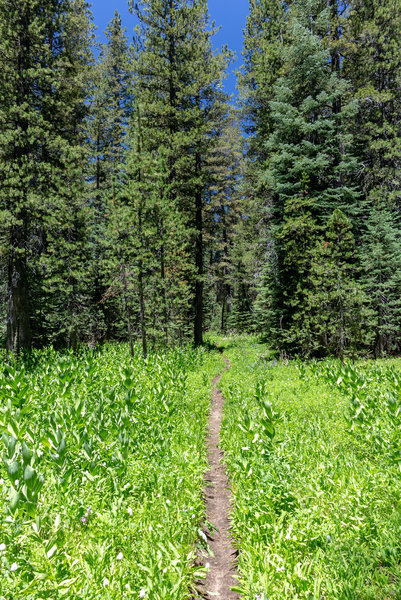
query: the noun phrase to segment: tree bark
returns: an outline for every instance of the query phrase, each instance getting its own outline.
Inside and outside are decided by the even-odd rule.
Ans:
[[[31,337],[29,311],[26,254],[28,241],[27,218],[25,206],[27,193],[24,183],[22,208],[15,210],[11,198],[9,202],[9,209],[19,223],[11,226],[9,234],[9,244],[7,295],[7,333],[6,348],[8,354],[18,354],[20,350],[30,348],[31,344]],[[27,79],[27,70],[30,65],[30,45],[29,29],[30,21],[28,9],[21,11],[21,33],[18,39],[18,55],[16,69],[19,75],[19,79],[16,96],[16,104],[20,107],[26,102],[29,86]],[[23,133],[24,145],[14,148],[14,159],[23,173],[24,158],[30,151],[29,143],[24,140],[28,127],[27,119],[20,117],[18,125]]]
[[[145,314],[144,284],[143,283],[143,261],[141,256],[139,260],[138,271],[139,269],[138,278],[139,289],[140,309],[140,324],[141,330],[142,348],[145,359],[148,353],[147,346],[147,336]],[[140,240],[141,246],[140,252],[144,251],[143,250],[143,243],[142,220],[142,206],[140,202],[138,214]]]
[[[31,337],[29,313],[29,306],[27,289],[26,264],[24,257],[19,257],[15,251],[16,248],[21,249],[20,242],[15,239],[11,241],[12,248],[8,263],[8,287],[7,310],[7,337],[6,346],[8,354],[16,355],[23,349],[29,349],[31,346]]]
[[[225,314],[226,300],[226,296],[224,291],[223,300],[222,298],[221,317],[221,332],[224,333],[225,331]]]
[[[165,256],[165,243],[164,245],[165,230],[163,221],[160,218],[159,223],[159,231],[160,239],[163,240],[160,249],[160,268],[161,288],[162,304],[163,326],[165,341],[166,346],[168,346],[169,337],[168,318],[168,309],[166,287],[166,279]]]
[[[138,222],[140,247],[139,251],[138,272],[139,295],[140,305],[140,322],[142,345],[143,354],[146,359],[148,353],[147,344],[146,316],[145,313],[144,281],[144,272],[143,259],[144,245],[143,224],[142,201],[140,198],[138,208]],[[139,110],[138,113],[138,143],[137,148],[138,154],[140,157],[142,150],[142,136],[141,115]],[[142,182],[142,171],[139,167],[138,176],[139,182]]]
[[[132,331],[131,318],[130,309],[128,303],[128,285],[127,281],[126,268],[125,263],[122,268],[123,290],[124,304],[124,308],[126,316],[127,324],[128,335],[129,339],[130,351],[131,356],[134,356]]]

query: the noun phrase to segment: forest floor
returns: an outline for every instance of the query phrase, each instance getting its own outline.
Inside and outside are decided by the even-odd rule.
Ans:
[[[239,600],[239,595],[230,589],[237,583],[235,577],[236,570],[235,565],[236,550],[230,532],[231,527],[230,514],[232,507],[232,495],[229,480],[223,464],[223,452],[220,447],[220,434],[224,411],[225,398],[218,388],[222,375],[218,375],[213,382],[213,386],[208,438],[207,443],[210,470],[206,474],[207,487],[205,491],[206,501],[206,520],[205,532],[208,539],[211,554],[204,552],[203,562],[207,567],[207,577],[200,589],[201,597],[207,600],[219,599],[230,600]],[[231,367],[226,359],[227,369]]]

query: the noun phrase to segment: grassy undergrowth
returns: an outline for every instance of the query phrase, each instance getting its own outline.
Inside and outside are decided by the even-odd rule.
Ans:
[[[0,466],[0,600],[28,599],[107,600],[145,598],[156,600],[186,599],[194,575],[193,550],[204,513],[202,498],[203,478],[206,462],[204,439],[210,403],[211,379],[222,369],[223,361],[218,355],[191,349],[172,351],[144,359],[139,351],[131,360],[126,347],[115,345],[76,356],[49,351],[33,354],[27,362],[3,368],[0,377],[0,423],[3,455]]]
[[[225,417],[222,434],[226,460],[235,494],[234,533],[239,545],[239,587],[245,600],[319,600],[388,600],[401,597],[401,475],[399,463],[401,395],[398,377],[401,361],[375,363],[366,362],[355,369],[352,365],[344,369],[334,361],[306,364],[284,364],[270,359],[265,347],[249,339],[220,340],[233,368],[224,374],[221,384],[226,400]]]

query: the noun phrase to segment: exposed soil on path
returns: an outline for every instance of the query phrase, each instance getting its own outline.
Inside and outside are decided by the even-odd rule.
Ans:
[[[223,418],[224,397],[217,387],[222,375],[214,378],[213,385],[211,412],[209,422],[209,432],[207,441],[210,469],[206,474],[207,486],[205,490],[205,497],[207,512],[207,520],[213,525],[213,530],[204,529],[210,547],[214,555],[214,558],[205,552],[200,559],[203,565],[209,563],[210,567],[206,580],[199,585],[199,594],[194,598],[208,600],[218,599],[223,600],[240,600],[238,593],[232,592],[230,588],[238,583],[234,577],[236,572],[235,564],[236,552],[230,534],[231,523],[229,517],[232,506],[232,500],[229,482],[222,463],[223,453],[219,447],[221,423]],[[230,368],[228,362],[226,368]]]

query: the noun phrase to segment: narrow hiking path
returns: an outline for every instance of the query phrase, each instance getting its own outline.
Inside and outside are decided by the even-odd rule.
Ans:
[[[231,586],[237,585],[235,564],[236,551],[230,533],[231,523],[229,517],[232,505],[232,496],[228,478],[222,463],[223,452],[220,448],[220,435],[225,399],[218,386],[222,373],[213,380],[211,411],[209,422],[209,430],[207,442],[210,468],[205,477],[207,484],[205,495],[207,515],[207,521],[212,525],[212,531],[206,529],[206,533],[213,556],[205,553],[201,558],[204,565],[209,564],[210,567],[205,581],[201,584],[198,597],[207,600],[219,599],[226,600],[239,600],[239,595],[231,590]],[[226,359],[226,370],[231,367]]]

